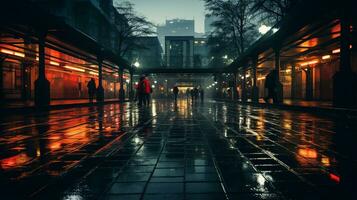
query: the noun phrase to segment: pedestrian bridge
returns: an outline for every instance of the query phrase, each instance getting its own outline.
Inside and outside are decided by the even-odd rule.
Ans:
[[[181,74],[179,73],[188,74],[214,74],[229,73],[233,73],[236,71],[232,68],[224,67],[205,68],[195,67],[189,68],[169,67],[171,68],[165,67],[156,67],[158,68],[153,68],[137,69],[136,71],[137,73],[146,74]]]

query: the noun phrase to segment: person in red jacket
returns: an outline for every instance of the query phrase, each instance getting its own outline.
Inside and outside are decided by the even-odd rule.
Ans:
[[[152,91],[151,84],[150,86],[150,81],[147,79],[145,75],[142,75],[140,79],[140,81],[138,85],[139,101],[139,106],[145,105],[143,106],[145,106],[149,105],[150,99],[150,95]]]

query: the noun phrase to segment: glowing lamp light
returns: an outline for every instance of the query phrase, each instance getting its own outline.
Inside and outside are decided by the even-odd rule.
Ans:
[[[256,79],[258,80],[261,81],[259,80],[264,80],[266,78],[264,77],[260,77]]]
[[[59,66],[61,64],[59,63],[54,61],[50,61],[51,66],[52,65]]]
[[[140,64],[137,60],[134,64],[134,66],[138,68],[139,66],[140,68]]]
[[[18,52],[17,52],[10,50],[5,49],[1,49],[1,52],[6,54],[13,55],[20,57],[25,57],[25,54]]]
[[[336,49],[331,52],[334,54],[340,53],[340,49]]]
[[[311,159],[316,159],[317,157],[317,151],[313,149],[307,148],[303,149],[299,149],[298,151],[298,154],[303,157]]]
[[[340,49],[336,49],[331,52],[334,54],[340,53],[341,49],[339,48]],[[353,46],[351,45],[349,47],[351,50]]]
[[[89,74],[98,76],[99,74],[96,72],[90,71]]]
[[[6,54],[10,54],[12,55],[15,53],[13,51],[5,49],[1,49],[1,52]]]
[[[314,61],[310,61],[302,63],[299,65],[304,66],[313,65],[319,63],[319,60],[312,60]]]
[[[14,52],[14,55],[20,57],[25,57],[25,54],[17,52]]]
[[[323,58],[321,59],[326,60],[331,58],[331,55],[325,55],[321,57]]]
[[[78,68],[66,65],[65,67],[64,65],[64,68],[76,71],[81,72],[85,72],[85,70],[83,69]]]
[[[152,84],[152,88],[155,88],[157,86],[153,85]]]
[[[261,25],[258,30],[260,33],[264,35],[265,34],[272,28],[265,25]]]
[[[323,157],[321,160],[321,162],[323,165],[328,167],[329,165],[330,167],[330,159],[327,157]]]

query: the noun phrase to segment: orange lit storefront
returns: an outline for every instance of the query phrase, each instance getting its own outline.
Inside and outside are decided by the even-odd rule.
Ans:
[[[23,38],[10,34],[3,33],[0,39],[1,70],[2,76],[2,95],[5,100],[34,100],[35,81],[38,76],[38,45],[34,42],[26,42]],[[98,65],[94,57],[90,55],[87,57],[83,56],[83,52],[77,55],[75,51],[55,47],[51,49],[50,44],[46,45],[45,51],[46,57],[46,77],[50,83],[50,93],[51,99],[83,99],[88,98],[87,82],[93,77],[98,87]],[[115,64],[105,60],[103,63],[103,83],[105,98],[110,99],[119,98],[119,91],[120,87],[118,70]],[[125,85],[124,87],[129,87]]]
[[[288,35],[286,38],[281,38],[281,46],[279,50],[280,57],[279,80],[282,85],[283,95],[283,99],[316,101],[330,103],[333,99],[333,90],[334,76],[340,69],[340,57],[341,51],[340,46],[341,30],[340,19],[333,19],[335,20],[318,21],[300,28],[296,33]],[[273,43],[267,39],[261,41],[263,47],[266,43],[270,43],[270,48],[262,47],[263,51],[254,49],[250,52],[260,52],[257,54],[256,79],[257,86],[259,90],[259,98],[264,98],[267,94],[265,87],[265,78],[270,71],[276,68],[275,61],[276,52]],[[246,87],[248,98],[253,98],[251,92],[254,80],[252,74],[253,70],[252,59],[244,65],[248,67],[241,71],[240,76],[243,76],[243,70],[246,74]],[[350,26],[352,36],[349,47],[351,54],[351,71],[357,74],[357,54],[355,46],[356,38],[355,28]],[[248,53],[250,59],[254,57],[254,54],[250,55]],[[276,37],[272,34],[271,38]],[[242,83],[239,87],[243,87]]]

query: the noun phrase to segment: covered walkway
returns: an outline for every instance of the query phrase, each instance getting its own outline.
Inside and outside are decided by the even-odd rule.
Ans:
[[[337,199],[352,199],[353,191],[356,187],[356,177],[357,159],[354,147],[356,125],[346,119],[339,119],[315,116],[307,113],[265,109],[233,103],[210,101],[204,103],[187,101],[179,100],[176,106],[167,101],[154,101],[150,107],[138,109],[134,104],[111,104],[100,107],[77,108],[17,116],[2,116],[0,127],[2,134],[0,138],[1,162],[1,192],[5,199],[199,199]]]

